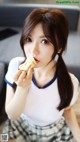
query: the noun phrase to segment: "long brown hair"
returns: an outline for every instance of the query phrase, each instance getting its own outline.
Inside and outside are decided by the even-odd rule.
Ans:
[[[43,28],[43,31],[45,35],[50,41],[54,46],[54,53],[52,59],[58,54],[59,48],[60,50],[59,57],[57,63],[57,81],[58,87],[60,98],[61,100],[59,105],[58,108],[60,110],[66,107],[70,104],[73,94],[73,87],[71,79],[66,66],[63,60],[62,55],[63,52],[66,48],[67,40],[69,31],[69,27],[68,22],[65,16],[61,10],[55,9],[37,8],[38,9],[34,9],[25,20],[24,23],[22,31],[22,33],[20,41],[21,46],[23,50],[25,56],[24,48],[23,48],[27,38],[30,33],[38,23],[41,23]]]

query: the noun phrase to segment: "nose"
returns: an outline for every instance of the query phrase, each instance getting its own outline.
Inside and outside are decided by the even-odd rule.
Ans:
[[[31,50],[31,53],[34,55],[38,55],[38,44],[37,43],[33,43]]]

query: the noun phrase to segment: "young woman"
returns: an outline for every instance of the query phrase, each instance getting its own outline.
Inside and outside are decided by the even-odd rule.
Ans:
[[[74,103],[77,101],[78,95],[78,87],[79,83],[76,77],[72,74],[68,72],[65,64],[62,57],[63,52],[66,48],[67,40],[69,31],[69,27],[68,22],[64,14],[60,10],[56,9],[49,10],[49,9],[42,8],[33,10],[30,14],[25,20],[23,28],[20,42],[22,49],[24,53],[24,57],[19,57],[12,59],[9,65],[8,71],[5,77],[5,81],[7,82],[7,90],[5,108],[7,115],[10,120],[7,122],[7,126],[8,130],[5,132],[9,134],[9,138],[16,138],[19,134],[23,135],[25,141],[30,142],[67,142],[73,142],[75,138],[76,142],[80,142],[80,129],[78,125],[77,120],[73,108]],[[19,70],[19,66],[24,60],[31,56],[35,59],[37,63],[35,67],[29,69],[27,73],[24,71]],[[16,88],[14,87],[16,83]]]

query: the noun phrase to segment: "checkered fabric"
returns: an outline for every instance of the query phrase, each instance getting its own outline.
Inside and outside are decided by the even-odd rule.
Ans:
[[[65,122],[64,118],[62,118],[57,122],[54,123],[47,126],[42,126],[44,127],[35,125],[34,126],[28,123],[27,120],[23,120],[22,118],[17,119],[19,120],[13,121],[7,120],[4,125],[3,132],[4,133],[8,133],[9,139],[14,139],[18,137],[19,135],[23,135],[22,136],[25,140],[25,142],[74,142],[72,134],[69,128]]]

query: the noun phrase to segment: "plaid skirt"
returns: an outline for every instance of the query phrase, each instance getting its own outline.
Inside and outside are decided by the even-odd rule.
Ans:
[[[21,117],[15,121],[7,120],[4,125],[3,132],[3,134],[8,134],[8,138],[11,139],[15,139],[19,136],[21,135],[25,141],[26,142],[74,142],[74,140],[71,132],[64,119],[65,118],[62,118],[58,121],[52,124],[45,126],[40,126],[28,124],[30,123],[26,120],[23,120]]]

